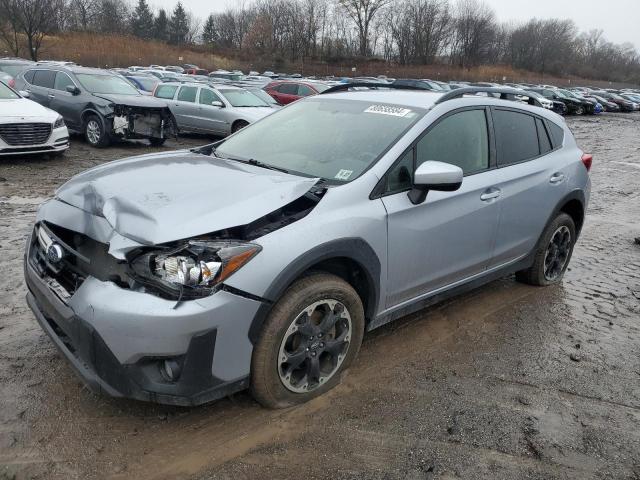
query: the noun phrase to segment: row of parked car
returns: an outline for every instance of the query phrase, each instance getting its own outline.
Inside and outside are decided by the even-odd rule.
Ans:
[[[305,97],[320,94],[335,86],[345,85],[350,89],[394,88],[430,91],[444,94],[465,87],[511,87],[513,92],[509,99],[524,102],[533,97],[538,105],[562,115],[573,114],[579,115],[621,111],[628,112],[640,109],[640,90],[605,90],[589,87],[565,89],[549,85],[452,82],[447,83],[425,79],[393,79],[382,76],[349,78],[329,77],[320,78],[281,74],[216,70],[211,73],[194,65],[133,67],[107,70],[83,67],[70,62],[33,62],[21,59],[0,58],[0,99],[8,106],[0,111],[0,155],[38,152],[63,153],[69,146],[69,131],[83,135],[88,143],[95,147],[105,147],[116,139],[145,139],[155,146],[162,145],[167,138],[186,132],[220,136],[226,136],[272,113],[277,109]]]

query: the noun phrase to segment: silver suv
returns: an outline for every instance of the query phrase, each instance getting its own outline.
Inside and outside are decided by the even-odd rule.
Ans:
[[[89,385],[108,394],[170,404],[195,405],[250,387],[256,399],[268,407],[284,407],[304,402],[333,388],[357,355],[364,333],[445,298],[514,272],[518,280],[534,285],[550,285],[561,281],[581,229],[590,191],[591,157],[580,150],[562,118],[546,109],[497,98],[504,90],[464,89],[446,94],[389,89],[340,92],[336,86],[328,93],[297,102],[219,142],[197,150],[145,155],[98,166],[69,180],[40,208],[25,259],[28,302],[40,324]],[[490,91],[490,96],[464,96],[479,90]]]

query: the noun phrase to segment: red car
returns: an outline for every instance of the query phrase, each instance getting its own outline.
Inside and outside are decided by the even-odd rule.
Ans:
[[[185,74],[190,75],[208,75],[209,72],[207,70],[198,68],[190,68],[185,71]]]
[[[284,105],[291,103],[301,98],[319,94],[330,87],[321,83],[308,81],[286,80],[279,80],[268,83],[263,89],[272,96],[279,104]]]

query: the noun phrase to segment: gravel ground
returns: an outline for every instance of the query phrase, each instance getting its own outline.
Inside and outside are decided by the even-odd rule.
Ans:
[[[595,155],[592,198],[587,221],[563,285],[545,289],[521,285],[508,278],[490,284],[467,295],[398,321],[367,336],[359,358],[340,388],[303,406],[282,411],[265,411],[245,393],[197,409],[170,408],[97,396],[85,389],[39,327],[25,303],[21,263],[24,243],[38,204],[71,175],[106,161],[150,150],[142,144],[124,144],[105,150],[92,150],[77,138],[65,158],[0,159],[0,479],[247,479],[261,478],[472,479],[640,479],[640,247],[632,240],[640,234],[640,114],[568,119],[582,147]],[[194,137],[178,141],[183,148],[205,143],[206,139]]]

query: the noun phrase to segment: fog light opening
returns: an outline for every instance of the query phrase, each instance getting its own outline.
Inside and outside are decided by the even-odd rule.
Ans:
[[[179,379],[181,372],[181,367],[179,363],[175,360],[171,359],[167,359],[161,362],[160,369],[162,374],[165,379],[171,382],[175,382]]]

